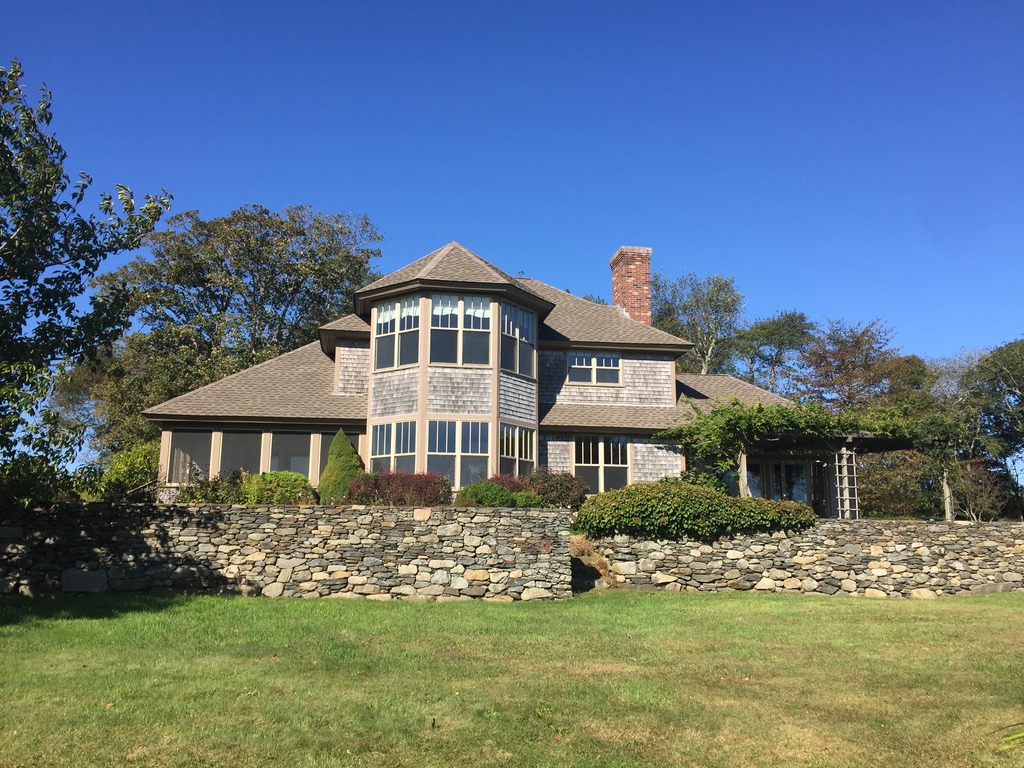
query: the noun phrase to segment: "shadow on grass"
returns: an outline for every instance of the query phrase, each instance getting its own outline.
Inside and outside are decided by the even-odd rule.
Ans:
[[[60,620],[106,620],[130,613],[149,612],[158,612],[181,606],[194,599],[196,595],[106,594],[102,595],[82,594],[65,595],[59,594],[38,598],[7,597],[0,600],[0,627],[9,626],[25,622],[42,622]]]

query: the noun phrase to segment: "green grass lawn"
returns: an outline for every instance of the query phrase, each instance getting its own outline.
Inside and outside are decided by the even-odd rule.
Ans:
[[[558,603],[380,603],[367,601],[228,598],[100,598],[0,601],[0,766],[884,766],[1024,765],[1023,753],[998,753],[998,727],[1024,720],[1024,593],[923,601],[733,594],[624,593],[612,591]]]

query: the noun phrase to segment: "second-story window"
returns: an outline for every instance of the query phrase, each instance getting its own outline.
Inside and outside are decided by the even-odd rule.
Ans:
[[[489,365],[491,301],[488,297],[434,294],[431,299],[430,363],[474,365]]]
[[[501,368],[532,378],[535,376],[535,365],[536,326],[534,313],[509,303],[502,303],[501,308]]]
[[[573,383],[596,384],[619,384],[621,380],[621,359],[619,353],[613,353],[570,351],[568,358],[568,380]]]
[[[411,365],[418,362],[419,330],[419,298],[414,296],[395,301],[382,302],[376,306],[376,322],[374,331],[375,345],[374,370],[404,365]]]

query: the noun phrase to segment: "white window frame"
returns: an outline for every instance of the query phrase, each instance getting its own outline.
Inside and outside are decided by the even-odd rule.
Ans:
[[[375,472],[414,472],[416,451],[416,420],[382,423],[372,425],[370,431],[370,469]],[[399,459],[405,459],[408,465],[408,457],[412,457],[412,468],[397,468]]]
[[[490,296],[478,295],[444,294],[437,293],[430,296],[430,337],[428,345],[428,361],[431,366],[457,366],[487,368],[491,367],[492,350],[491,345],[491,335],[494,300]],[[437,361],[433,360],[433,336],[435,332],[454,332],[456,340],[455,361]],[[475,361],[469,362],[465,361],[465,341],[467,334],[475,334],[486,335],[487,360],[483,362]]]
[[[597,469],[598,487],[590,489],[591,493],[599,493],[609,490],[606,480],[606,468],[626,468],[625,483],[614,487],[622,487],[629,484],[632,474],[630,458],[630,438],[620,435],[605,435],[583,434],[574,436],[573,457],[573,474],[579,476],[578,469],[584,467]]]
[[[490,422],[485,420],[471,419],[460,420],[454,419],[430,419],[428,423],[427,436],[427,471],[434,471],[430,465],[430,456],[441,456],[452,457],[454,464],[451,480],[452,488],[457,490],[467,483],[463,477],[463,458],[484,459],[488,465],[483,480],[490,476],[493,469],[490,464],[492,431]]]
[[[419,361],[420,297],[416,295],[378,303],[375,308],[373,371],[415,366]],[[390,338],[392,346],[390,360],[382,360],[379,348],[381,341]],[[414,359],[401,363],[402,351],[406,346],[406,342],[414,352]]]
[[[567,355],[566,380],[568,384],[587,386],[622,386],[622,358],[620,353],[589,350],[570,350]],[[587,379],[573,378],[573,371],[587,372]],[[614,380],[601,381],[600,378],[608,378],[609,372],[614,372]]]

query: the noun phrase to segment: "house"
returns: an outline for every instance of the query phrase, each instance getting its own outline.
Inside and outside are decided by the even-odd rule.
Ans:
[[[497,473],[527,474],[540,465],[581,476],[594,492],[677,474],[687,466],[682,449],[651,436],[692,417],[694,406],[704,409],[735,398],[745,403],[787,403],[785,399],[730,376],[678,374],[674,362],[693,345],[651,326],[650,248],[620,247],[610,261],[614,306],[599,305],[533,279],[512,277],[454,241],[356,292],[355,313],[320,327],[317,341],[146,410],[143,415],[161,427],[160,480],[169,487],[187,482],[196,470],[210,475],[235,470],[301,472],[316,486],[334,433],[343,428],[369,469],[445,473],[455,489]],[[837,479],[827,477],[826,463],[807,455],[762,455],[748,460],[746,486],[751,493],[814,503],[822,514],[841,513]]]

